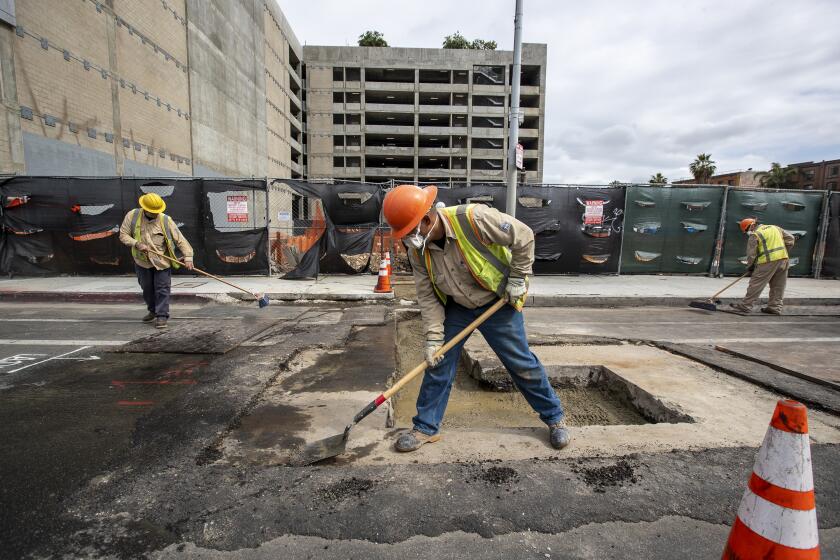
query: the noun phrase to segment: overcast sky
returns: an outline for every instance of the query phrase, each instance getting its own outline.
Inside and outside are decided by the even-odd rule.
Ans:
[[[699,152],[711,153],[719,171],[768,168],[773,160],[784,164],[840,158],[840,0],[593,0],[583,1],[525,0],[524,41],[548,44],[544,182],[604,183],[612,180],[645,181],[657,171],[672,180],[689,177],[688,165]],[[458,30],[468,38],[496,39],[500,49],[512,49],[514,0],[277,0],[302,44],[355,45],[358,35],[368,29],[380,30],[392,46],[439,47],[444,36]]]

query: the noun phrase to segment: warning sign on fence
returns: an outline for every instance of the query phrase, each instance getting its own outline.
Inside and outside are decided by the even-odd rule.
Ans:
[[[231,195],[227,197],[227,222],[248,222],[248,195]]]
[[[603,210],[604,200],[585,200],[584,224],[603,224]]]

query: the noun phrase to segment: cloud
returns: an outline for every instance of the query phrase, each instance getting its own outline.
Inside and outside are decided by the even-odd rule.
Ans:
[[[711,153],[720,171],[769,167],[770,163],[840,158],[840,43],[830,22],[840,20],[840,2],[829,0],[790,2],[779,0],[698,0],[619,3],[609,0],[570,2],[531,0],[525,3],[524,36],[526,41],[548,44],[544,181],[554,182],[646,181],[652,173],[661,172],[672,180],[689,176],[688,165],[699,152]],[[279,2],[302,44],[355,44],[356,37],[366,29],[380,29],[393,46],[438,47],[444,36],[458,30],[466,36],[497,40],[499,48],[512,49],[513,0],[337,1]]]

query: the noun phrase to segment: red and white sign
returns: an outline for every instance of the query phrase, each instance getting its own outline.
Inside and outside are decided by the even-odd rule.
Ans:
[[[524,168],[524,147],[518,142],[516,146],[515,157],[515,163],[516,167],[520,170]]]
[[[585,203],[584,224],[603,224],[603,208],[604,200],[586,200]]]
[[[231,195],[227,197],[227,222],[248,222],[248,195]]]

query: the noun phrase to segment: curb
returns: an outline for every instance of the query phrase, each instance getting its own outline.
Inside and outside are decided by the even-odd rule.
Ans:
[[[0,291],[0,302],[39,303],[47,302],[68,303],[135,303],[143,301],[141,292],[66,292],[17,290],[19,291]],[[386,302],[394,299],[394,293],[348,294],[269,293],[269,300],[280,301],[369,301]],[[253,301],[250,297],[235,291],[228,293],[171,293],[171,301],[177,303],[208,303],[216,300],[220,297],[229,297],[238,301],[245,302]]]
[[[578,307],[601,308],[626,307],[687,307],[691,301],[704,299],[704,297],[693,297],[669,296],[656,297],[642,296],[610,296],[606,297],[592,296],[533,295],[528,297],[525,306],[536,307]],[[784,299],[785,305],[796,306],[840,306],[840,298],[798,298],[794,297]],[[740,298],[719,298],[722,305],[740,301]],[[767,298],[762,298],[757,303],[766,304]]]

